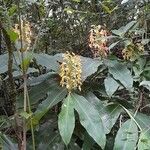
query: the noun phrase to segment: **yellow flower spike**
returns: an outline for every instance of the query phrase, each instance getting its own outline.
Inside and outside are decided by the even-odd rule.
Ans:
[[[32,39],[31,41],[32,34],[30,24],[28,21],[25,21],[21,20],[21,24],[22,36],[23,48],[21,49],[22,48],[18,49],[22,52],[23,52],[27,50],[28,50],[31,45]],[[20,33],[19,24],[15,24],[15,26],[13,30],[15,32],[19,35],[18,41],[16,41],[20,43],[21,39]]]
[[[105,28],[104,26],[99,25],[97,26],[92,26],[92,28],[89,33],[88,44],[90,48],[92,53],[93,53],[93,57],[99,57],[99,56],[103,57],[107,57],[109,51],[108,44],[107,35],[108,37],[109,33]]]
[[[122,50],[123,58],[127,60],[131,60],[131,61],[135,59],[136,57],[137,59],[137,55],[138,56],[144,52],[144,47],[142,43],[137,43],[135,44],[131,44],[127,46],[127,47]]]
[[[74,54],[75,53],[69,53],[68,51],[64,54],[63,58],[63,62],[60,66],[60,72],[59,74],[61,77],[60,85],[62,86],[66,86],[66,89],[67,87],[69,93],[74,89],[79,88],[77,89],[81,90],[82,81],[81,80],[81,75],[82,71],[81,66],[81,62],[80,57]]]

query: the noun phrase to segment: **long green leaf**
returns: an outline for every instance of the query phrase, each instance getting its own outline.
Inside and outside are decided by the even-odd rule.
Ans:
[[[143,131],[140,135],[139,141],[138,144],[138,150],[149,150],[150,148],[150,132],[148,131],[144,132]]]
[[[131,73],[124,64],[120,64],[122,63],[115,60],[111,60],[107,62],[109,64],[107,64],[109,69],[109,73],[112,74],[115,79],[120,81],[124,86],[125,87],[129,90],[131,90],[131,89],[133,85],[133,79]]]
[[[149,130],[150,120],[150,116],[149,116],[145,114],[140,113],[138,112],[135,117],[136,122],[138,123],[143,131],[145,131]],[[134,116],[134,114],[131,115]]]
[[[119,116],[122,111],[121,107],[117,104],[114,104],[104,105],[104,103],[96,97],[93,93],[90,92],[86,94],[85,97],[88,101],[94,105],[94,106],[98,111],[104,127],[105,133],[108,134],[111,130],[117,120]]]
[[[127,120],[121,127],[118,132],[115,139],[114,148],[113,150],[135,150],[136,148],[136,144],[138,140],[138,129],[136,124],[131,120]]]
[[[59,71],[59,63],[57,62],[62,62],[63,60],[63,54],[61,53],[59,54],[55,54],[57,55],[52,56],[45,54],[34,54],[35,59],[36,57],[37,62],[43,66],[45,66],[49,69],[51,69],[57,72]],[[95,59],[93,59],[85,57],[80,56],[82,68],[82,79],[83,81],[89,76],[93,74],[97,71],[98,67],[98,66],[102,65],[102,61]]]
[[[68,145],[71,139],[72,134],[74,129],[75,124],[74,109],[73,104],[73,100],[71,96],[69,95],[71,94],[69,94],[66,99],[65,99],[61,109],[61,111],[59,115],[58,121],[58,125],[60,133],[65,144]]]
[[[50,91],[51,92],[57,89],[59,92],[60,87],[59,89],[59,85],[57,81],[57,76],[53,74],[49,74],[41,83],[36,85],[32,87],[31,88],[29,91],[29,95],[30,103],[31,105],[36,104],[40,101],[38,100],[42,100],[45,99],[46,94]],[[23,107],[23,94],[20,94],[17,98],[17,107],[19,108]]]
[[[47,113],[50,108],[51,108],[63,99],[65,98],[66,94],[67,94],[66,89],[62,88],[54,88],[56,89],[52,89],[48,94],[48,97],[43,102],[39,104],[37,109],[33,115],[33,119],[36,123],[37,122]]]
[[[117,30],[112,30],[113,33],[122,37],[129,31],[130,28],[131,30],[131,26],[132,28],[134,24],[135,26],[136,21],[132,21],[130,22],[126,25],[121,27]]]
[[[74,107],[77,111],[79,115],[80,121],[81,123],[87,131],[90,136],[94,139],[96,143],[100,145],[102,149],[104,149],[106,141],[106,138],[103,125],[98,112],[91,103],[90,103],[82,96],[75,94],[71,94],[72,98],[73,96],[74,102]]]

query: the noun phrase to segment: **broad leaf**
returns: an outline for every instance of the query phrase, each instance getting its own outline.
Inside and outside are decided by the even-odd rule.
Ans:
[[[122,111],[121,107],[117,104],[110,104],[106,105],[93,94],[94,93],[88,92],[90,93],[86,94],[85,98],[98,110],[100,117],[102,120],[102,121],[106,135],[107,134],[109,133],[116,122],[119,116]]]
[[[136,149],[136,144],[138,140],[138,129],[136,124],[131,120],[127,120],[121,127],[118,132],[115,139],[114,148],[113,150],[132,150]]]
[[[73,104],[73,100],[71,96],[69,95],[71,94],[69,94],[64,101],[62,106],[61,111],[59,115],[58,122],[58,127],[63,140],[66,145],[68,145],[71,139],[72,134],[74,129],[75,123],[74,109]]]
[[[59,62],[61,63],[63,60],[63,54],[61,53],[59,54],[55,54],[57,55],[52,56],[45,54],[34,54],[35,59],[36,57],[37,62],[43,66],[46,66],[47,68],[52,70],[56,72],[59,72]],[[82,81],[83,81],[89,76],[95,73],[100,65],[102,65],[102,61],[101,61],[97,59],[93,59],[85,57],[80,56],[82,68]]]
[[[112,30],[112,33],[121,37],[124,35],[123,27],[119,28],[121,29],[116,30]]]
[[[30,104],[33,105],[31,104],[36,104],[39,100],[44,99],[46,94],[47,94],[48,91],[52,91],[50,90],[57,88],[55,87],[59,87],[58,83],[57,83],[55,78],[51,77],[51,75],[49,75],[49,78],[48,78],[39,84],[35,86],[31,87],[31,89],[29,91]],[[20,94],[17,98],[17,105],[18,109],[19,107],[23,107],[23,96],[24,98],[23,94]]]
[[[119,85],[113,78],[109,76],[110,77],[107,77],[104,81],[106,92],[109,97],[111,97],[117,89],[118,89]]]
[[[59,62],[62,62],[63,57],[62,59],[62,54],[63,53],[59,54],[54,55],[54,56],[41,53],[42,54],[34,54],[34,58],[36,59],[37,63],[41,65],[46,67],[47,69],[52,70],[56,72],[60,71],[59,70]]]
[[[124,35],[127,31],[128,33],[128,31],[136,22],[137,21],[133,21],[129,22],[125,27],[124,25]]]
[[[148,116],[145,114],[144,114],[138,112],[135,117],[134,117],[137,123],[139,124],[143,131],[145,131],[149,130],[150,120],[150,116]],[[134,115],[133,113],[132,116]]]
[[[34,86],[39,84],[49,79],[50,77],[50,76],[54,78],[58,77],[56,73],[52,72],[47,72],[49,73],[43,74],[37,77],[33,77],[33,78],[27,80],[27,84],[31,86]]]
[[[82,70],[82,79],[83,81],[89,76],[95,73],[100,65],[104,64],[103,63],[102,61],[97,59],[93,59],[85,57],[80,56],[81,60]]]
[[[123,37],[129,30],[136,22],[137,21],[132,21],[130,22],[125,26],[120,27],[118,30],[112,30],[113,33],[121,37]]]
[[[148,131],[144,132],[146,131],[142,132],[141,132],[138,144],[138,150],[149,150],[150,148],[150,132]]]
[[[48,94],[47,98],[38,105],[37,109],[33,115],[33,119],[36,123],[37,122],[47,113],[50,108],[51,108],[59,102],[64,99],[67,93],[66,89],[58,87],[56,89],[56,87],[52,89],[48,92]]]
[[[124,86],[125,87],[129,90],[131,90],[133,85],[133,79],[131,73],[127,68],[125,64],[120,64],[122,63],[115,60],[111,60],[107,62],[108,67],[109,69],[109,73],[112,74],[115,79],[120,81]]]
[[[98,112],[91,103],[90,103],[82,96],[75,94],[71,94],[72,97],[74,101],[74,107],[78,113],[79,115],[80,121],[81,123],[87,131],[90,136],[94,139],[96,143],[100,145],[102,149],[104,149],[106,141],[106,138],[103,125]]]

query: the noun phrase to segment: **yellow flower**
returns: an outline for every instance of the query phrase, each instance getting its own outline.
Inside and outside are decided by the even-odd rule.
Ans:
[[[18,25],[20,24],[15,24],[15,28],[12,30],[15,32],[19,35],[19,37],[17,41],[16,40],[16,44],[18,48],[21,52],[23,52],[29,49],[29,48],[31,44],[31,40],[32,34],[30,24],[28,21],[25,21],[21,20],[21,27]],[[21,39],[22,37],[22,40],[23,46],[21,50]],[[21,28],[21,36],[20,34],[20,30],[19,28]]]
[[[78,88],[81,92],[81,84],[82,86],[81,75],[82,71],[81,66],[81,61],[79,56],[74,54],[75,53],[72,53],[66,52],[63,57],[63,61],[61,65],[60,66],[60,72],[59,74],[61,77],[60,85],[62,86],[66,86],[66,87],[70,93],[73,89],[74,89]]]
[[[88,42],[89,40],[89,46],[94,56],[95,57],[99,57],[99,56],[103,57],[107,57],[109,49],[107,45],[108,41],[107,39],[108,33],[108,32],[103,26],[99,25],[97,26],[92,26],[92,28],[89,33],[89,37]]]
[[[136,59],[138,56],[144,52],[144,47],[142,43],[138,43],[134,44],[131,44],[127,46],[127,47],[123,49],[122,54],[123,54],[123,58],[127,60],[131,60],[131,61]]]

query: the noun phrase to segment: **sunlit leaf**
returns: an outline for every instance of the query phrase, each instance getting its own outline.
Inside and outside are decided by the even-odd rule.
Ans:
[[[66,145],[68,145],[71,139],[72,134],[74,129],[75,123],[74,109],[73,100],[71,96],[69,95],[71,94],[69,94],[64,101],[62,106],[61,111],[59,115],[58,122],[58,127],[63,140]]]
[[[15,13],[17,9],[17,5],[14,5],[14,4],[9,8],[8,12],[9,16],[11,16]]]
[[[137,123],[139,124],[143,131],[148,131],[149,129],[150,120],[150,116],[146,115],[147,114],[140,113],[138,112],[135,117],[134,117]],[[132,116],[134,115],[133,113]]]
[[[7,34],[9,35],[11,41],[14,42],[18,39],[18,34],[12,30],[7,30]]]
[[[75,94],[71,94],[72,97],[74,101],[74,107],[77,112],[78,112],[80,120],[81,123],[88,133],[95,141],[96,143],[100,145],[103,150],[104,146],[105,148],[106,138],[103,125],[98,112],[91,103],[90,103],[82,96]]]
[[[30,118],[32,114],[30,114],[24,111],[23,111],[19,113],[19,115],[26,119],[29,119]]]
[[[136,148],[136,144],[138,140],[138,130],[137,125],[133,122],[135,121],[129,120],[127,120],[120,128],[116,136],[113,150],[134,150]]]
[[[140,133],[140,135],[138,145],[138,150],[149,150],[150,148],[150,134],[149,129],[148,131],[144,131]]]

